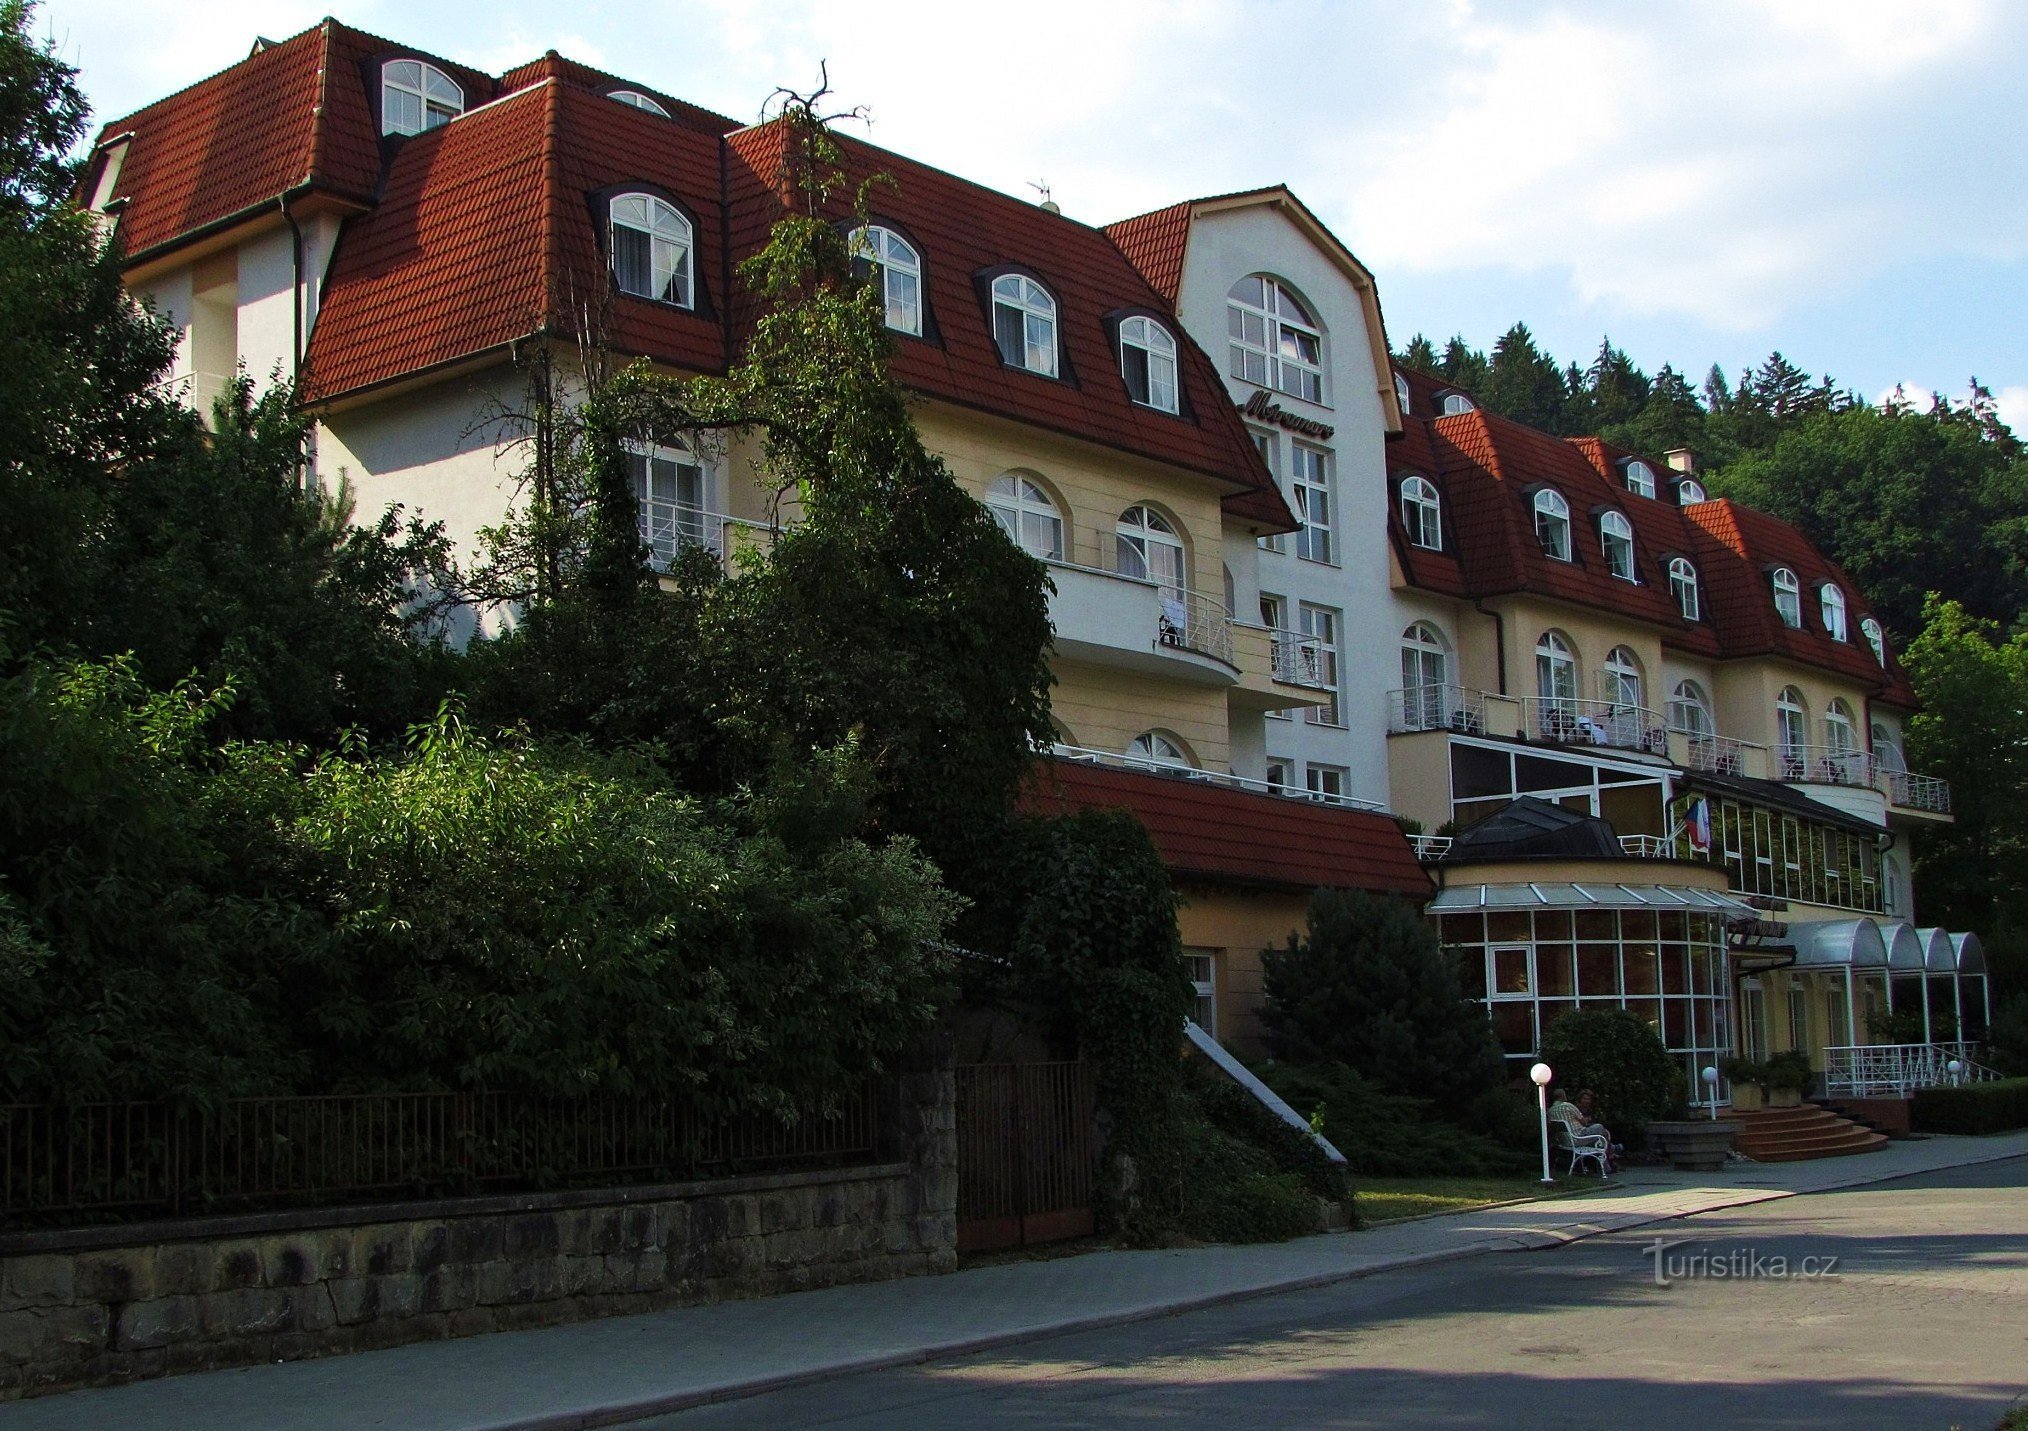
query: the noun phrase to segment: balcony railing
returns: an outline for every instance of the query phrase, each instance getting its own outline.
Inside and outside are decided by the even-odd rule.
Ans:
[[[1826,1092],[1833,1096],[1907,1096],[1916,1089],[1993,1080],[1999,1075],[1978,1062],[1979,1043],[1949,1042],[1945,1043],[1829,1046],[1824,1049]],[[1960,1066],[1954,1071],[1950,1066],[1954,1060]]]
[[[1943,814],[1951,813],[1951,790],[1948,782],[1940,778],[1914,774],[1904,771],[1881,769],[1879,778],[1891,804],[1904,808]]]
[[[1389,692],[1389,733],[1403,733],[1438,730],[1447,730],[1471,734],[1483,733],[1486,727],[1485,716],[1486,696],[1484,692],[1458,686],[1433,684],[1397,689]]]
[[[650,499],[640,503],[640,533],[642,541],[651,548],[653,564],[659,569],[673,564],[684,548],[702,547],[724,562],[746,542],[764,546],[772,530],[768,525],[674,502]]]
[[[209,372],[190,372],[163,379],[155,384],[155,391],[191,409],[207,424],[212,423],[214,406],[229,390],[234,379],[231,375]]]
[[[1708,773],[1743,777],[1747,772],[1747,751],[1762,748],[1743,741],[1714,735],[1688,734],[1686,763],[1690,769]]]
[[[1216,785],[1318,804],[1368,811],[1380,811],[1386,808],[1381,802],[1340,795],[1297,789],[1256,779],[1108,751],[1057,743],[1051,747],[1051,755],[1085,763],[1151,771]]]
[[[1269,628],[1272,639],[1272,677],[1277,682],[1311,689],[1328,690],[1332,687],[1325,668],[1323,646],[1316,638],[1297,631]]]
[[[1230,619],[1223,604],[1199,593],[1164,587],[1160,589],[1161,610],[1157,620],[1157,640],[1162,645],[1187,649],[1234,664],[1234,653]]]
[[[1629,857],[1656,859],[1672,859],[1676,857],[1676,844],[1670,837],[1650,835],[1624,835],[1618,837],[1622,852]]]
[[[1865,788],[1877,785],[1878,775],[1875,759],[1869,752],[1841,746],[1782,744],[1776,751],[1776,772],[1779,779],[1790,782],[1829,784]]]
[[[1407,837],[1418,860],[1434,862],[1443,860],[1450,851],[1453,841],[1452,836],[1412,835]]]
[[[1597,745],[1664,755],[1667,749],[1665,723],[1656,712],[1637,706],[1606,701],[1556,697],[1537,697],[1522,700],[1526,733],[1532,739],[1567,745]]]

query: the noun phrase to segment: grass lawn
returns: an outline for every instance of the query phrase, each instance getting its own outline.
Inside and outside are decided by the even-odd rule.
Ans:
[[[1461,1211],[1483,1205],[1525,1198],[1566,1195],[1598,1189],[1599,1180],[1586,1177],[1559,1179],[1554,1189],[1545,1189],[1537,1177],[1434,1177],[1426,1178],[1355,1178],[1359,1217],[1369,1226],[1434,1213]]]

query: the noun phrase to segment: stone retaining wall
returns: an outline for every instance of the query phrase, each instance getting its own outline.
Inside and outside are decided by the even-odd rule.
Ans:
[[[895,1162],[869,1166],[615,1190],[466,1199],[0,1236],[0,1400],[181,1371],[318,1355],[739,1297],[950,1270],[955,1264],[955,1134],[951,1077],[947,1071],[904,1076]]]

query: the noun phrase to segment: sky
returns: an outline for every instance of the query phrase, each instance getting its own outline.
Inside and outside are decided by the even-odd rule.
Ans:
[[[550,49],[741,119],[753,119],[775,85],[811,89],[825,63],[840,107],[864,106],[874,143],[1030,200],[1045,183],[1066,214],[1098,225],[1183,198],[1287,182],[1376,273],[1390,339],[1399,348],[1415,332],[1488,346],[1518,318],[1560,359],[1588,361],[1606,334],[1650,372],[1668,362],[1699,380],[1714,360],[1731,375],[1775,351],[1868,397],[1939,390],[1960,397],[1974,375],[1997,393],[2008,420],[2028,434],[2028,116],[2019,78],[2028,59],[2028,6],[2012,0],[1708,0],[1672,5],[1483,0],[1030,0],[1003,9],[956,0],[643,0],[563,6],[531,0],[349,0],[339,20],[495,73]],[[243,58],[257,35],[280,39],[316,23],[336,0],[43,0],[33,23],[74,66],[97,115],[114,118]]]

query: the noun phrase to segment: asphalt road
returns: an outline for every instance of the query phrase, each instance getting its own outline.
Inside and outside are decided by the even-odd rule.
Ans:
[[[669,1431],[732,1427],[1015,1428],[1156,1425],[1165,1427],[1540,1428],[1716,1431],[1736,1427],[1987,1431],[2011,1404],[2028,1404],[2028,1158],[1839,1192],[1810,1195],[1662,1225],[1669,1241],[1659,1284],[1653,1236],[1628,1232],[1542,1252],[1498,1254],[900,1370],[871,1373],[634,1424]]]

